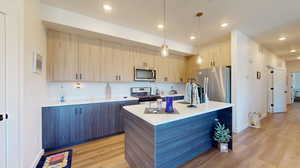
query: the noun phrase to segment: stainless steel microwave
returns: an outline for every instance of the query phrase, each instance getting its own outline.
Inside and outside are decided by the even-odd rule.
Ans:
[[[134,71],[135,82],[136,81],[155,81],[156,79],[156,70],[150,69],[135,68]]]

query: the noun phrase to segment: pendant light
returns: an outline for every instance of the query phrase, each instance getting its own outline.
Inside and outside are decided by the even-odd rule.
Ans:
[[[161,47],[161,56],[165,57],[169,55],[169,49],[167,44],[166,43],[166,0],[162,0],[164,1],[163,5],[164,11],[163,13],[164,27],[163,31],[164,41],[163,45]]]
[[[203,59],[201,55],[200,54],[200,46],[197,45],[197,51],[198,49],[197,53],[198,51],[197,56],[197,64],[202,64],[203,63]],[[203,12],[199,12],[196,14],[197,15],[195,16],[201,18],[199,17],[203,16]],[[200,24],[200,18],[199,21],[199,30],[201,25]]]

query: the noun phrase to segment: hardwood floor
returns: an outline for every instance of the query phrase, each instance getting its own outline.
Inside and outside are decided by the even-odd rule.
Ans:
[[[288,107],[288,113],[281,113],[270,115],[263,120],[261,129],[254,129],[250,128],[243,132],[235,136],[234,151],[229,153],[220,153],[215,149],[213,149],[191,161],[181,168],[300,168],[300,102]],[[128,165],[124,158],[124,134],[115,136],[72,147],[74,153],[73,158],[73,168],[128,168]]]

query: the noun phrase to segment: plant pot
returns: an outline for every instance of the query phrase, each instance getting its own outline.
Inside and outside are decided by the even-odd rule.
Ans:
[[[228,143],[219,143],[219,148],[220,152],[228,152]]]

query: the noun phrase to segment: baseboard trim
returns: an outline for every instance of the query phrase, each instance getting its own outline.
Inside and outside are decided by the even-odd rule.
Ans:
[[[37,164],[38,166],[39,161],[44,154],[44,150],[42,149],[38,154],[35,159],[33,164],[31,165],[33,165],[32,168],[36,168]]]
[[[234,131],[234,133],[238,133],[237,134],[242,132],[248,128],[250,126],[247,125],[242,126],[244,127],[236,128]]]

